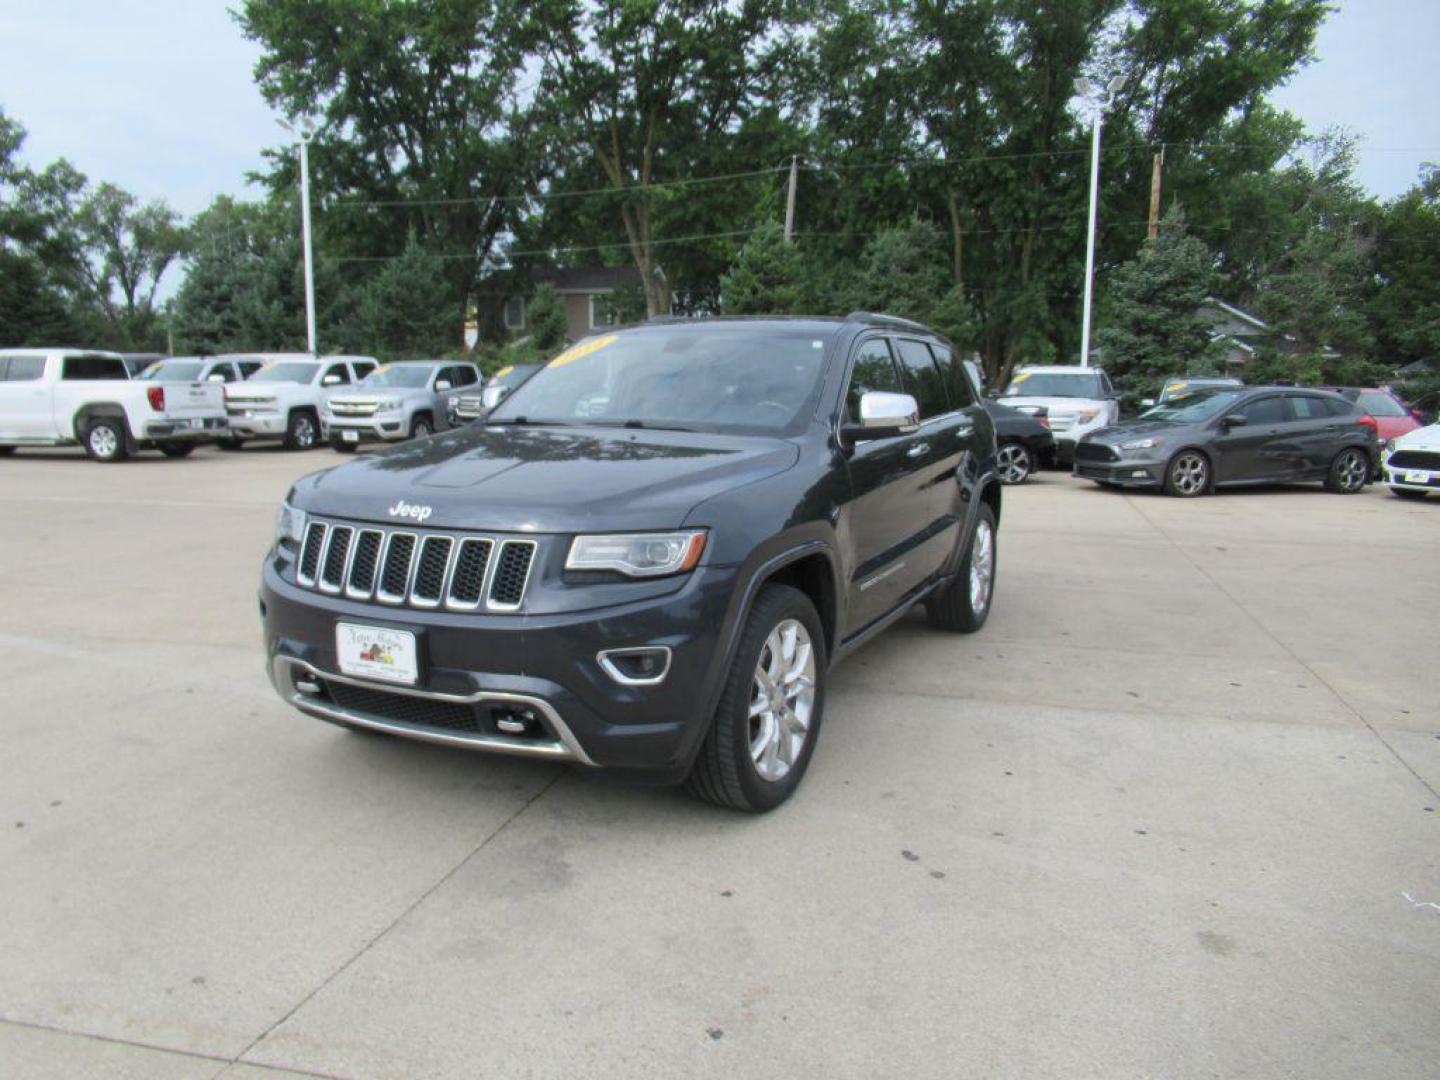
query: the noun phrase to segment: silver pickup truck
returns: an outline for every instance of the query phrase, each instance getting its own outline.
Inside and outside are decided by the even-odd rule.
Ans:
[[[449,426],[450,401],[465,391],[477,389],[481,377],[478,368],[471,362],[438,360],[402,361],[380,366],[352,389],[331,391],[320,416],[326,436],[335,449],[349,453],[365,442],[392,441],[422,437]]]

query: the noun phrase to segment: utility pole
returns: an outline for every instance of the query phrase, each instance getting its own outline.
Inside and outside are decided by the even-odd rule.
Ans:
[[[787,243],[793,242],[793,232],[795,209],[798,166],[798,155],[792,155],[789,174],[785,223],[785,239]]]
[[[1147,235],[1150,240],[1158,239],[1161,199],[1162,174],[1164,159],[1164,145],[1161,151],[1154,155]]]
[[[307,337],[308,351],[312,356],[318,355],[316,327],[309,182],[308,147],[314,137],[314,128],[307,122],[302,121],[298,130],[288,122],[281,120],[280,125],[294,135],[299,145],[299,159],[301,178],[301,201]]]
[[[1116,76],[1101,90],[1086,77],[1075,80],[1075,90],[1092,104],[1093,112],[1092,145],[1086,259],[1082,322],[1082,334],[1080,367],[1089,367],[1089,359],[1093,292],[1094,260],[1097,222],[1101,131],[1104,112],[1114,103],[1115,97],[1124,82],[1124,76]]]

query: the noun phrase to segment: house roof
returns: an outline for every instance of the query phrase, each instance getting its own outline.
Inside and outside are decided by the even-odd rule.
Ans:
[[[535,284],[551,284],[559,293],[606,293],[618,288],[642,283],[640,275],[635,266],[583,266],[558,268],[541,268],[530,271],[530,280]]]
[[[1215,297],[1207,297],[1205,303],[1215,307],[1229,315],[1246,323],[1261,331],[1270,331],[1269,325],[1258,317],[1246,312]]]

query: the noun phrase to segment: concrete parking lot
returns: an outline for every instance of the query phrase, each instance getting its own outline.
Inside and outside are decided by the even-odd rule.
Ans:
[[[1352,499],[1297,486],[1187,501],[1110,493],[1052,472],[1006,494],[996,612],[978,637],[944,636],[914,616],[837,669],[814,765],[794,801],[764,818],[727,814],[671,791],[628,788],[583,771],[351,734],[282,707],[263,676],[254,587],[279,500],[294,477],[340,459],[260,449],[100,467],[68,452],[0,459],[0,1073],[8,1077],[1096,1077],[1435,1077],[1440,1056],[1440,711],[1434,632],[1440,604],[1440,499],[1405,503],[1376,488]]]

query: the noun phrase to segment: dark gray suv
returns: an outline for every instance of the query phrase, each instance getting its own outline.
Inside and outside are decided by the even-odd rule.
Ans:
[[[937,627],[970,632],[983,626],[992,605],[1001,499],[992,423],[952,346],[918,324],[858,312],[844,319],[726,319],[658,322],[586,339],[555,358],[480,423],[391,449],[299,480],[281,508],[275,545],[264,561],[261,596],[270,674],[282,698],[307,714],[336,723],[455,746],[607,767],[662,781],[687,780],[694,793],[725,806],[757,812],[781,804],[803,777],[820,731],[829,666],[921,602]]]

